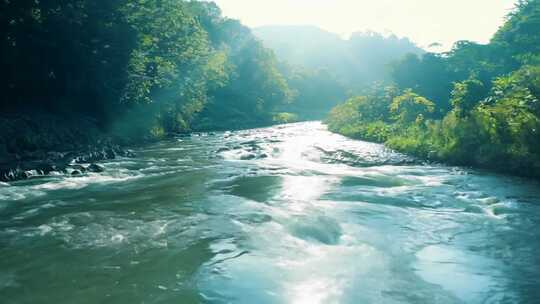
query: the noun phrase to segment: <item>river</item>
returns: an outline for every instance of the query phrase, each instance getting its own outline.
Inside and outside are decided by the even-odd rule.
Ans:
[[[326,303],[537,303],[540,296],[540,187],[536,182],[484,172],[419,162],[376,144],[352,140],[328,132],[320,122],[310,122],[258,129],[176,138],[136,149],[137,157],[102,162],[107,171],[77,177],[53,176],[0,185],[0,303],[243,303],[250,304],[279,303],[309,304]]]

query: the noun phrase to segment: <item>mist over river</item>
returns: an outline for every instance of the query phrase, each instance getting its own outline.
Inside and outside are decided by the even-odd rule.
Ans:
[[[247,304],[286,303],[302,304],[341,303],[539,303],[540,292],[540,186],[537,182],[484,172],[424,163],[387,149],[381,145],[353,140],[331,133],[318,121],[242,131],[176,138],[136,149],[137,157],[102,162],[107,171],[75,177],[59,175],[0,185],[0,303],[243,303]]]

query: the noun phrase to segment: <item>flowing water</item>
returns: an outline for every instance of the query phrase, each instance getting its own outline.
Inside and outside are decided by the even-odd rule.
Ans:
[[[299,303],[540,303],[540,186],[536,182],[446,166],[424,164],[375,144],[351,140],[329,133],[321,123],[311,122],[260,129],[178,138],[138,149],[136,158],[103,162],[107,172],[76,177],[54,176],[0,185],[0,303]]]

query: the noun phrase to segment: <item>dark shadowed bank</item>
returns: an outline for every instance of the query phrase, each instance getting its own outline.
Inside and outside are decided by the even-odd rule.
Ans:
[[[172,136],[189,136],[205,132],[246,129],[296,121],[298,117],[289,113],[278,113],[272,119],[264,120],[251,120],[247,118],[241,121],[225,121],[214,123],[207,121],[193,127],[190,131],[162,134],[158,136],[151,134],[136,136],[137,131],[143,131],[136,125],[122,126],[122,128],[132,128],[133,132],[127,133],[123,130],[101,128],[95,119],[67,112],[62,115],[27,113],[17,113],[12,115],[6,114],[0,116],[0,131],[2,135],[0,139],[0,182],[7,182],[54,174],[60,174],[76,176],[91,172],[100,172],[105,169],[96,163],[100,161],[124,157],[130,158],[136,156],[132,149],[139,146],[148,144]]]
[[[95,163],[105,159],[113,159],[119,157],[131,157],[135,155],[129,150],[130,142],[120,138],[115,138],[102,132],[97,126],[95,121],[89,118],[77,116],[72,117],[68,115],[60,117],[46,114],[26,114],[18,113],[14,115],[3,115],[0,119],[1,136],[0,143],[0,181],[10,181],[51,174],[59,174],[80,175],[89,172],[100,172],[105,169]]]
[[[12,180],[53,172],[80,174],[97,167],[90,164],[101,159],[131,155],[126,147],[160,139],[171,134],[208,130],[235,129],[266,125],[279,121],[282,116],[275,112],[276,106],[291,102],[291,92],[284,77],[277,68],[277,60],[248,29],[235,20],[224,18],[215,3],[169,0],[140,2],[125,0],[101,1],[73,0],[69,1],[4,1],[0,3],[0,25],[3,30],[1,34],[0,54],[2,99],[0,105],[0,180]],[[86,163],[85,168],[74,163]]]

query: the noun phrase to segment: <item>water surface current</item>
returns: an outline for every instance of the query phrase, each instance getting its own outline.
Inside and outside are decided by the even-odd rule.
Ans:
[[[102,162],[107,171],[74,177],[59,175],[0,185],[0,303],[240,303],[244,304],[287,303],[299,304],[342,303],[540,303],[540,185],[532,181],[454,167],[426,164],[372,143],[352,140],[330,133],[318,121],[242,131],[181,137],[136,149],[137,157]]]

